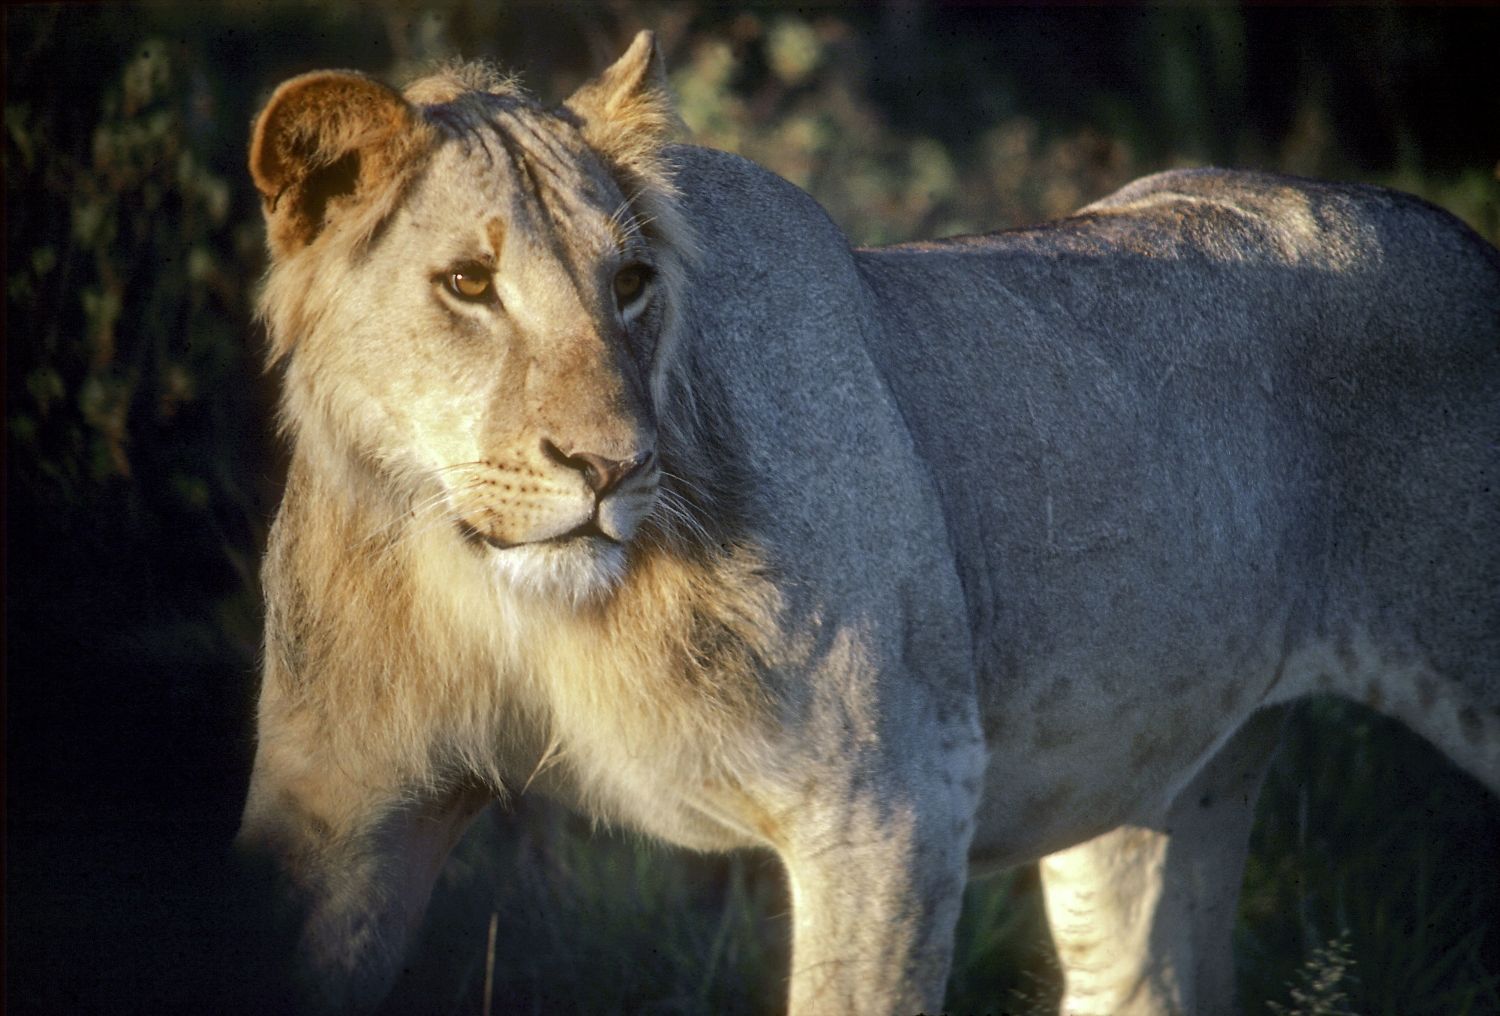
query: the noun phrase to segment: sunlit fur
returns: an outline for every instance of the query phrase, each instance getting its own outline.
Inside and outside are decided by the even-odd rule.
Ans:
[[[511,759],[533,765],[537,737],[553,742],[546,764],[563,763],[585,783],[590,802],[608,814],[650,805],[651,786],[629,793],[634,759],[676,750],[680,769],[719,778],[765,747],[759,733],[773,706],[756,675],[775,629],[778,601],[753,552],[743,548],[695,558],[662,540],[633,544],[611,596],[582,604],[536,595],[495,574],[505,552],[476,553],[443,527],[408,537],[396,526],[381,534],[382,512],[357,492],[319,491],[322,480],[295,466],[265,574],[269,595],[267,681],[269,715],[262,715],[262,731],[318,723],[318,752],[348,768],[397,766],[400,772],[368,776],[381,782],[427,784],[455,774],[480,774],[497,793],[515,788],[536,774],[529,768],[504,768]]]

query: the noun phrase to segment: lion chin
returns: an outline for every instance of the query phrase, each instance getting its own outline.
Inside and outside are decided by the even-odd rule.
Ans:
[[[486,542],[481,548],[497,580],[506,588],[532,598],[556,601],[575,607],[603,599],[617,587],[625,572],[627,551],[624,545],[601,534],[594,535],[576,532],[544,541],[501,547]]]

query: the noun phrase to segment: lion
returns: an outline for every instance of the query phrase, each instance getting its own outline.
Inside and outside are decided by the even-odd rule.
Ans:
[[[742,158],[674,142],[680,127],[652,35],[642,32],[619,61],[552,110],[479,65],[451,66],[398,92],[359,73],[313,72],[282,84],[255,123],[249,166],[264,203],[271,260],[262,300],[292,459],[264,565],[266,632],[255,761],[238,843],[277,866],[304,1007],[335,1012],[372,1010],[392,985],[446,853],[485,804],[532,787],[600,820],[702,851],[768,847],[785,863],[794,920],[787,1009],[797,1016],[934,1012],[941,1006],[962,892],[970,872],[1039,860],[1070,1014],[1233,1012],[1230,934],[1256,796],[1286,703],[1319,691],[1351,697],[1404,721],[1494,791],[1500,778],[1500,255],[1447,213],[1392,191],[1247,172],[1184,170],[1145,178],[1057,223],[991,235],[856,251],[808,195]]]

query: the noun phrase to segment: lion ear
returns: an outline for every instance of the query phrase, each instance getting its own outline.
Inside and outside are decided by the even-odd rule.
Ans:
[[[421,143],[421,121],[414,108],[392,89],[363,75],[347,72],[314,72],[284,82],[275,92],[254,125],[249,170],[263,201],[272,255],[279,260],[309,245],[341,209],[375,203],[392,190]]]
[[[650,158],[660,144],[683,130],[667,81],[664,60],[652,32],[644,30],[639,32],[626,52],[603,73],[583,85],[566,100],[565,106],[581,120],[584,137],[595,149],[626,165]]]

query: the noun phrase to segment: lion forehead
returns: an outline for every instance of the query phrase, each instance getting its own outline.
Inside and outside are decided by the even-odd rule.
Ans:
[[[433,164],[417,189],[424,195],[472,203],[479,199],[508,214],[517,224],[535,231],[597,223],[600,218],[613,224],[626,199],[612,175],[568,120],[514,96],[467,92],[450,102],[422,108],[424,118],[438,128],[440,140]]]

